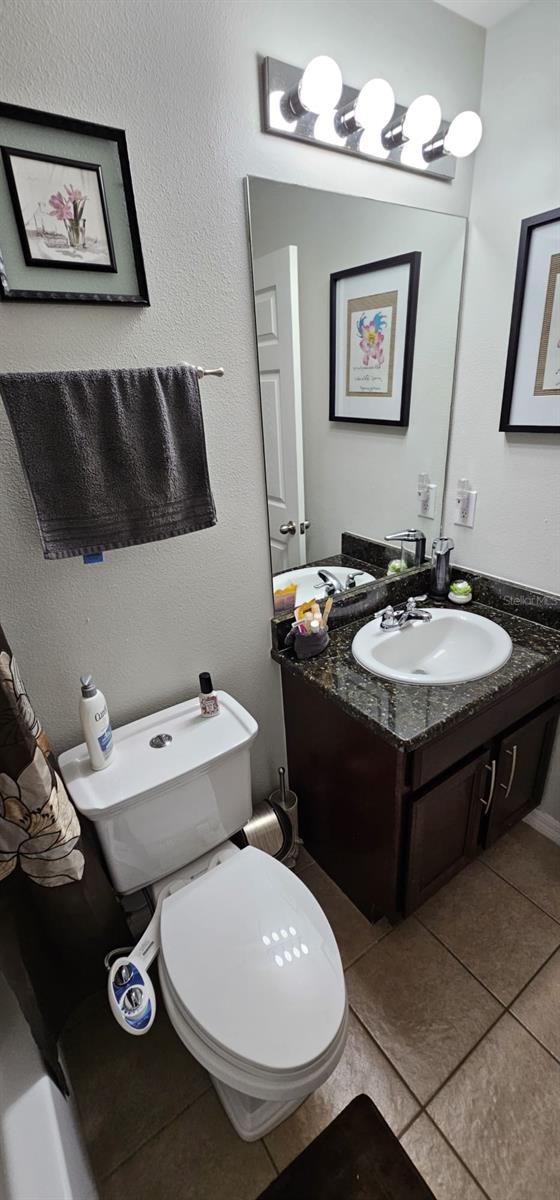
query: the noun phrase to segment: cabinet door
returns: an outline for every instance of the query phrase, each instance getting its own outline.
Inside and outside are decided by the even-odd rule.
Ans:
[[[412,801],[407,879],[405,886],[405,914],[412,912],[468,863],[476,855],[482,805],[488,793],[490,753],[486,751],[470,763],[417,799]]]
[[[557,720],[558,706],[554,706],[527,722],[518,729],[501,740],[497,753],[495,786],[486,822],[482,829],[482,840],[484,845],[490,845],[531,810],[540,803]]]

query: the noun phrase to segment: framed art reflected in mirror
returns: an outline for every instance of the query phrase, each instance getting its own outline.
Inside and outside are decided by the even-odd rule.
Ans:
[[[463,217],[253,177],[247,183],[255,325],[255,347],[259,373],[272,583],[275,610],[283,612],[304,600],[334,594],[335,606],[343,593],[375,586],[375,581],[414,565],[414,557],[386,536],[396,529],[419,528],[429,544],[440,532],[466,228]],[[329,389],[332,379],[330,345],[334,354],[339,387],[332,421],[329,417]],[[432,505],[426,512],[419,501],[419,477],[430,480]]]
[[[522,220],[500,424],[502,432],[560,433],[560,208]]]
[[[387,425],[408,426],[409,418],[421,253],[414,251],[333,273],[330,277],[330,420]]]

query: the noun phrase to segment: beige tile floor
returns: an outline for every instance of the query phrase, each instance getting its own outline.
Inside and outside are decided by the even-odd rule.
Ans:
[[[126,1038],[109,1015],[105,995],[93,997],[75,1015],[65,1031],[63,1047],[102,1200],[116,1200],[124,1194],[145,1200],[252,1200],[358,1093],[370,1095],[439,1200],[560,1200],[560,848],[522,824],[449,884],[412,917],[394,929],[385,921],[372,927],[308,855],[302,855],[298,872],[320,900],[335,931],[346,972],[351,1011],[349,1035],[345,1053],[333,1076],[284,1123],[259,1143],[244,1144],[234,1133],[204,1072],[177,1040],[162,1010],[147,1039]]]

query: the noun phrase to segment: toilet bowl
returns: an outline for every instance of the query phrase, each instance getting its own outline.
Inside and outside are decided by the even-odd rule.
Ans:
[[[117,988],[114,974],[126,961],[120,958],[111,969],[109,993],[115,1017],[130,1033],[145,1034],[155,1018],[156,998],[146,970],[157,954],[162,1000],[179,1039],[208,1072],[234,1128],[244,1140],[255,1140],[271,1130],[328,1078],[345,1048],[348,1014],[344,974],[334,934],[320,906],[302,880],[274,858],[250,845],[240,850],[227,838],[244,824],[250,813],[249,747],[258,730],[252,717],[230,696],[219,692],[220,714],[210,720],[201,718],[192,700],[115,731],[115,761],[103,772],[90,771],[85,746],[65,753],[60,760],[62,774],[79,811],[95,821],[116,890],[124,892],[151,885],[156,908],[154,918],[129,959],[135,977]],[[124,1006],[131,987],[146,1003],[137,1020]],[[160,750],[162,731],[172,737]]]
[[[208,1071],[237,1132],[246,1140],[260,1138],[293,1110],[332,1073],[344,1048],[347,1022],[347,1003],[343,971],[334,935],[322,910],[308,889],[288,868],[258,849],[247,847],[163,900],[160,918],[159,976],[163,998],[171,1023],[182,1042]]]

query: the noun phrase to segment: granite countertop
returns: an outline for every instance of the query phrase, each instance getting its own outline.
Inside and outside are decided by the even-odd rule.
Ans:
[[[503,600],[504,608],[474,601],[468,609],[492,620],[509,632],[514,649],[507,664],[489,676],[471,682],[452,685],[431,686],[394,683],[369,673],[355,662],[351,652],[351,644],[356,632],[365,622],[364,617],[349,622],[331,633],[329,646],[319,657],[302,662],[296,660],[292,652],[273,648],[272,657],[287,670],[303,678],[335,701],[350,715],[366,724],[387,741],[409,753],[482,710],[488,705],[547,669],[560,664],[560,629],[557,625],[560,612],[560,598],[541,595],[546,624],[535,623],[534,616],[540,607],[525,598],[539,595],[520,588],[515,596],[509,594],[507,584],[500,590],[488,586],[483,594]],[[527,602],[533,619],[529,620],[503,608],[527,611]],[[478,581],[482,592],[483,577],[471,575]]]

